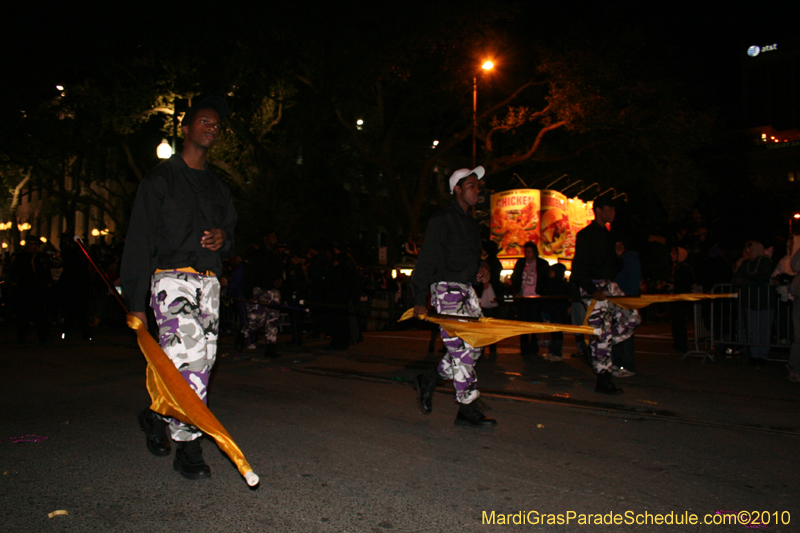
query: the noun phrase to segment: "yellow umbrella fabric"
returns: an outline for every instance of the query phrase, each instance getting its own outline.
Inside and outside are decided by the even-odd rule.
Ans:
[[[138,318],[128,314],[127,325],[136,332],[138,343],[148,363],[146,373],[147,388],[152,400],[151,409],[165,416],[174,417],[184,422],[195,426],[215,440],[219,446],[233,461],[249,486],[256,486],[259,482],[259,477],[254,473],[237,444],[233,440],[230,435],[188,384],[157,342],[153,338]]]
[[[637,297],[629,297],[625,296],[617,297],[612,296],[607,298],[611,302],[620,307],[628,309],[640,309],[654,303],[674,302],[685,301],[698,301],[706,299],[727,298],[737,298],[738,294],[714,294],[692,293],[687,293],[683,294],[648,294]]]
[[[455,317],[442,317],[422,315],[417,317],[442,326],[449,335],[461,338],[474,347],[483,347],[517,335],[536,333],[562,332],[595,335],[600,334],[599,330],[586,325],[580,326],[560,324],[527,322],[487,318]],[[706,299],[725,298],[735,298],[738,294],[713,294],[688,293],[682,294],[644,295],[637,297],[608,297],[608,300],[622,308],[631,309],[640,309],[654,303],[685,301],[698,301]],[[415,317],[413,308],[406,311],[398,321],[406,320]],[[587,321],[595,303],[593,299],[586,313]]]
[[[461,320],[457,317],[448,318],[426,315],[422,315],[417,317],[442,326],[449,335],[458,337],[475,347],[483,347],[498,342],[507,338],[524,334],[539,333],[564,332],[591,335],[599,333],[593,327],[561,324],[538,323],[488,318],[484,317],[478,318],[463,317]],[[414,317],[414,308],[405,312],[399,321],[407,320]]]

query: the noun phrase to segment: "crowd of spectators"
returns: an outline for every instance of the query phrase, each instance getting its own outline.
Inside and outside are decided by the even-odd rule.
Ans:
[[[741,331],[740,345],[755,365],[767,361],[771,343],[790,344],[792,337],[788,320],[775,321],[776,316],[789,316],[792,306],[791,282],[796,274],[788,262],[794,250],[794,239],[773,238],[770,242],[742,241],[742,253],[721,248],[705,228],[666,235],[654,233],[638,241],[619,235],[625,246],[625,267],[616,280],[628,295],[709,291],[720,284],[732,284],[734,290],[743,290],[745,296],[730,318]],[[275,241],[275,253],[281,262],[271,276],[281,278],[274,289],[278,291],[282,317],[301,322],[295,330],[331,338],[330,349],[342,349],[361,340],[363,331],[395,328],[399,313],[410,307],[409,285],[404,274],[393,277],[391,265],[358,265],[348,244],[340,241],[299,248]],[[108,315],[115,304],[107,297],[104,284],[72,239],[69,229],[57,246],[30,235],[26,247],[4,257],[0,265],[2,319],[15,325],[19,341],[26,341],[32,324],[43,343],[57,336],[91,338],[91,327],[101,324],[121,324],[121,312],[112,321]],[[518,276],[501,276],[495,249],[488,240],[484,255],[493,264],[492,282],[476,288],[481,296],[485,292],[484,311],[487,316],[558,322],[569,321],[567,306],[514,304],[514,296],[522,294],[524,259]],[[252,287],[245,287],[249,269],[251,278],[263,243],[253,243],[236,256],[228,259],[222,281],[229,319],[223,332],[236,335],[247,323],[246,301],[253,298]],[[679,303],[668,306],[652,306],[644,310],[645,320],[671,322],[675,352],[684,353],[690,348],[686,325],[692,316],[691,304]],[[122,245],[102,242],[90,246],[91,255],[111,284],[119,286],[118,273]],[[530,294],[574,297],[559,268],[543,268],[538,259],[538,284]],[[413,263],[417,244],[410,238],[399,251],[404,261]],[[560,338],[550,339],[550,360],[562,357]],[[632,344],[620,357],[625,360],[620,366],[633,371]],[[539,348],[537,339],[529,339],[520,348],[525,353],[537,353]],[[572,322],[581,320],[573,305]]]

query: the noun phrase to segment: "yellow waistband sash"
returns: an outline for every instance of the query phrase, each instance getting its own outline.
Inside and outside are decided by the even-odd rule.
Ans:
[[[167,272],[183,272],[196,274],[200,275],[211,276],[216,276],[212,271],[207,271],[203,273],[197,271],[191,267],[181,267],[183,268],[167,269],[156,269],[154,273]]]

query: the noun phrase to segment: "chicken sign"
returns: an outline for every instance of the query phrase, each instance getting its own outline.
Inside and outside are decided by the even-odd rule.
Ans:
[[[587,214],[587,205],[578,198],[569,199],[557,190],[516,189],[494,194],[491,198],[491,237],[498,245],[499,250],[498,257],[501,261],[524,257],[523,246],[529,241],[537,245],[540,256],[553,262],[558,261],[570,261],[574,255],[576,233],[591,222],[591,218]]]
[[[533,189],[517,189],[491,195],[491,237],[498,245],[498,259],[524,257],[523,247],[526,242],[535,242],[538,246],[541,199],[540,191]]]

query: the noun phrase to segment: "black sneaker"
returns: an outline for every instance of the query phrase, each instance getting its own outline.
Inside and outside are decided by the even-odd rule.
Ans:
[[[598,374],[595,392],[597,393],[609,395],[619,395],[624,393],[623,389],[616,386],[613,382],[612,374],[608,371],[605,371]]]
[[[199,438],[191,441],[178,442],[176,453],[173,463],[174,469],[187,479],[194,480],[206,479],[211,477],[211,469],[204,461],[202,454],[201,439]]]
[[[235,341],[235,348],[237,352],[240,352],[245,349],[246,343],[246,339],[243,333],[239,332],[236,336]]]
[[[420,409],[424,414],[428,414],[432,412],[432,397],[438,383],[441,379],[436,370],[435,370],[417,375],[414,380],[414,384],[417,392],[418,405]]]
[[[170,442],[167,436],[166,431],[167,423],[160,418],[157,414],[147,407],[138,416],[139,425],[146,435],[146,441],[147,449],[154,455],[162,457],[170,455]]]
[[[493,419],[485,417],[481,407],[477,404],[477,400],[469,404],[459,404],[459,410],[455,421],[455,425],[473,427],[493,427],[497,425],[497,421]]]
[[[276,349],[276,345],[274,344],[265,344],[264,356],[268,358],[279,358],[280,356],[277,351]]]

